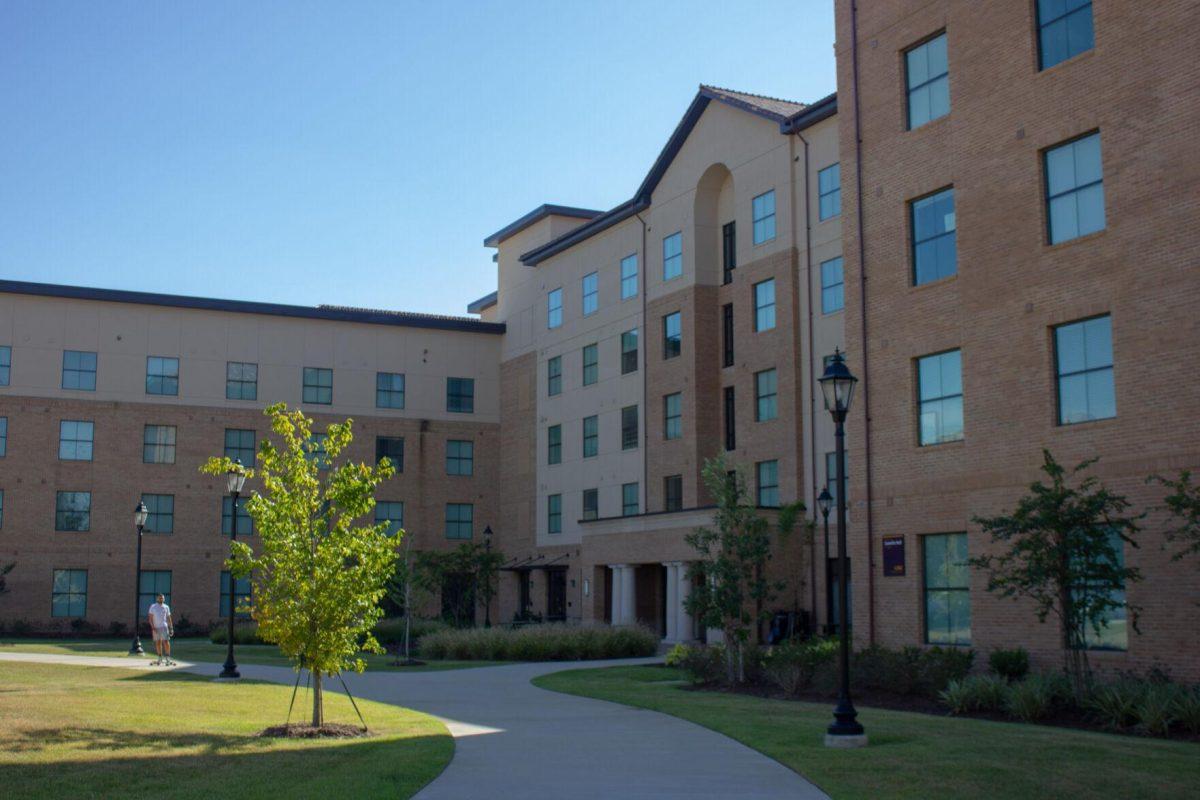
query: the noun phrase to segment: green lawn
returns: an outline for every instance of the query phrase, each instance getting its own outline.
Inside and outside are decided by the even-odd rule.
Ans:
[[[538,687],[651,709],[684,718],[732,737],[798,771],[834,798],[1039,798],[1175,798],[1195,795],[1200,783],[1200,745],[1038,726],[859,708],[859,718],[869,734],[870,746],[857,750],[833,750],[823,747],[823,733],[831,718],[831,706],[687,689],[679,670],[649,666],[566,671],[535,678]]]
[[[130,639],[10,639],[0,639],[0,653],[13,652],[102,656],[125,656],[128,652]],[[207,638],[177,639],[171,643],[174,660],[223,663],[226,656],[226,646],[211,643]],[[429,661],[419,667],[396,667],[391,664],[395,657],[388,655],[364,654],[369,670],[428,671],[482,667],[506,663],[494,661]],[[235,645],[235,657],[239,664],[252,664],[289,666],[290,662],[282,656],[274,645]],[[142,638],[142,644],[148,658],[155,658],[154,647],[150,637]]]
[[[443,724],[425,714],[359,699],[359,705],[374,737],[338,740],[281,740],[256,737],[257,731],[286,719],[291,687],[251,681],[230,684],[179,672],[138,672],[120,669],[0,662],[0,793],[10,798],[172,798],[206,800],[222,798],[408,798],[440,773],[453,757],[454,743]],[[328,721],[353,723],[357,719],[345,696],[331,692],[325,697]]]

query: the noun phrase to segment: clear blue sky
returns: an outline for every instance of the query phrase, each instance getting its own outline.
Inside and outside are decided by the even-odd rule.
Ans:
[[[496,288],[494,268],[482,238],[545,201],[606,209],[630,197],[702,82],[809,102],[834,90],[832,0],[776,2],[321,2],[86,3],[6,0],[0,6],[0,274],[4,278],[305,304],[334,303],[462,315],[466,303]]]

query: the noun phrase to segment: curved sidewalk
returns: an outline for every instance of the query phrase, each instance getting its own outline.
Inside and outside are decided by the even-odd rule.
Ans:
[[[618,798],[738,798],[742,800],[804,800],[827,797],[818,788],[777,762],[729,738],[692,723],[660,713],[538,689],[529,682],[536,676],[567,669],[654,662],[647,660],[541,663],[413,673],[377,672],[346,677],[355,696],[416,709],[444,720],[456,740],[456,752],[448,768],[418,795],[419,800],[471,800],[475,798],[569,797],[575,800]],[[124,659],[0,653],[0,660],[124,667],[141,666]],[[247,665],[240,667],[242,676],[291,684],[295,675],[287,668]],[[180,664],[190,671],[214,675],[221,669],[219,664]]]

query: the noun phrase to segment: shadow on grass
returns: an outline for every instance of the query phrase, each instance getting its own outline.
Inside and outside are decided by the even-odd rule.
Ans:
[[[17,731],[5,745],[6,750],[25,753],[36,753],[64,746],[73,751],[118,751],[145,748],[168,751],[179,748],[200,748],[208,752],[237,748],[269,748],[273,740],[253,736],[194,733],[157,733],[87,727],[30,729]]]

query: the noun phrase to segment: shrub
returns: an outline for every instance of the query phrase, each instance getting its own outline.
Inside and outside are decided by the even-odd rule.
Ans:
[[[257,623],[252,622],[236,622],[234,632],[234,643],[239,645],[264,644],[263,640],[259,639]],[[228,638],[227,622],[223,624],[212,625],[209,636],[210,641],[215,644],[227,644]]]
[[[126,623],[114,620],[110,622],[108,629],[110,637],[125,637],[127,629]]]
[[[1112,684],[1095,687],[1085,702],[1085,707],[1096,720],[1110,729],[1120,731],[1127,729],[1137,722],[1137,709],[1142,693],[1142,686],[1132,680],[1123,680]]]
[[[1004,708],[1008,689],[1007,681],[1002,677],[987,675],[975,675],[949,681],[946,687],[937,694],[953,714],[962,714],[977,711],[997,711]]]
[[[909,646],[897,651],[877,645],[873,645],[854,654],[851,667],[852,679],[856,686],[871,690],[884,690],[906,695],[921,694],[935,697],[953,680],[962,680],[969,673],[974,657],[974,651],[969,649],[934,647],[925,649]]]
[[[992,671],[1001,677],[1011,682],[1020,681],[1029,673],[1029,654],[1024,648],[1018,647],[1011,649],[999,649],[992,651],[989,657],[989,665]]]
[[[176,635],[181,637],[196,636],[202,636],[208,632],[204,626],[193,622],[185,616],[180,616],[174,625],[174,630]]]
[[[811,639],[806,641],[790,640],[768,652],[763,661],[762,669],[766,679],[788,694],[795,694],[810,687],[819,668],[824,664],[829,663],[836,659],[838,648],[838,641],[831,639]]]
[[[659,643],[657,634],[647,629],[631,627],[577,626],[551,624],[513,629],[503,628],[445,629],[427,634],[421,640],[419,650],[422,657],[433,659],[543,661],[577,660],[632,657],[654,655]]]
[[[1024,680],[1011,684],[1006,691],[1005,710],[1012,716],[1024,722],[1032,722],[1040,720],[1049,715],[1061,696],[1062,689],[1059,682],[1050,677],[1041,675],[1029,675]]]
[[[373,633],[378,642],[383,645],[402,645],[404,640],[405,626],[405,617],[391,617],[380,619],[374,626]],[[410,644],[415,651],[421,638],[429,634],[444,630],[449,627],[447,622],[440,620],[419,618],[413,617],[410,624]]]
[[[1200,734],[1200,686],[1193,687],[1180,687],[1174,699],[1174,714],[1179,725],[1192,734]]]
[[[679,659],[678,666],[688,677],[691,682],[699,685],[725,682],[727,678],[726,659],[725,649],[722,644],[701,646],[687,646]]]
[[[953,680],[963,680],[968,676],[974,661],[974,650],[970,649],[939,647],[935,646],[924,650],[920,655],[918,669],[920,690],[931,696],[935,696]]]
[[[665,657],[665,666],[672,667],[679,667],[686,656],[690,648],[686,644],[678,643],[673,646],[667,653]]]
[[[12,633],[16,636],[30,636],[33,632],[33,626],[31,622],[25,619],[18,619],[13,621],[12,626]]]
[[[1135,714],[1138,729],[1145,734],[1164,737],[1169,735],[1170,729],[1175,722],[1176,698],[1181,688],[1173,684],[1164,683],[1162,684],[1150,684],[1143,686],[1135,708]]]

